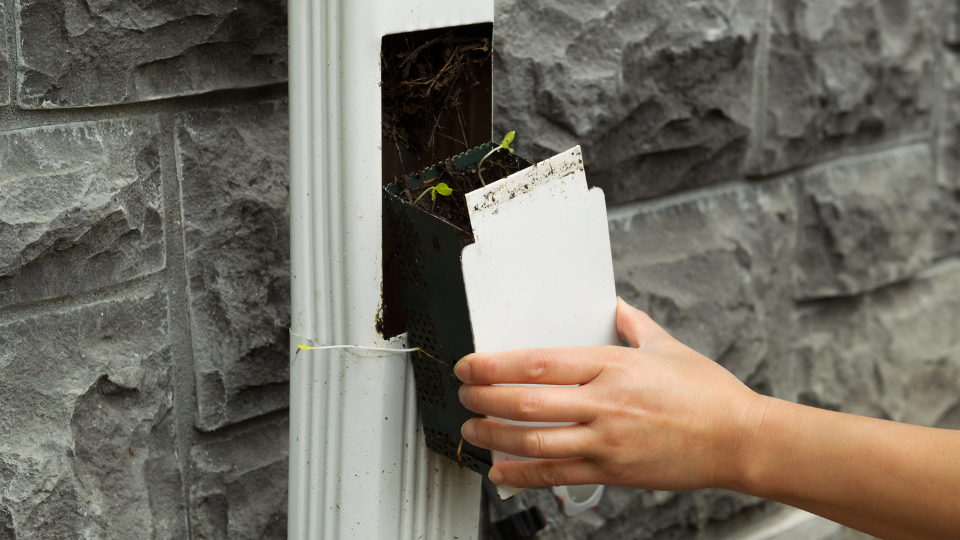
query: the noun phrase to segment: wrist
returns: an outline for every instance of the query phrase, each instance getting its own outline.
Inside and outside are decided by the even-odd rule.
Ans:
[[[727,455],[730,461],[725,468],[727,474],[719,483],[719,487],[747,494],[756,495],[763,483],[764,457],[765,443],[769,436],[773,416],[780,400],[752,392],[745,397],[735,424],[731,447]]]

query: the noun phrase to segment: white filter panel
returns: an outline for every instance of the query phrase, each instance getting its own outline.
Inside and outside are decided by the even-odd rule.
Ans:
[[[604,196],[600,189],[588,189],[580,150],[579,146],[465,196],[476,242],[463,250],[462,263],[465,286],[476,351],[497,352],[522,348],[621,344],[616,327],[616,295]],[[507,498],[521,491],[500,486],[501,497]],[[494,462],[519,458],[494,451]]]

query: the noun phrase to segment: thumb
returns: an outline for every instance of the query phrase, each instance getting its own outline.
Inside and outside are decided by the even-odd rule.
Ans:
[[[622,338],[626,340],[632,347],[646,349],[644,345],[662,333],[663,329],[652,320],[646,313],[631,306],[621,298],[618,297],[617,314],[617,326],[618,332]]]

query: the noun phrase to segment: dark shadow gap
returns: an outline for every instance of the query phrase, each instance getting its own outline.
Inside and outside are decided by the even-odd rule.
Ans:
[[[492,130],[492,76],[491,61],[493,24],[485,23],[388,35],[382,38],[381,57],[382,185],[388,185],[403,177],[489,141]],[[392,239],[385,216],[382,222],[383,272],[381,311],[378,315],[377,330],[387,339],[406,331],[399,289],[399,277]]]

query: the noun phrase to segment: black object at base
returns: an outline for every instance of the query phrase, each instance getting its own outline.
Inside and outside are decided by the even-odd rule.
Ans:
[[[473,242],[472,235],[446,221],[418,208],[397,196],[397,185],[384,187],[384,208],[392,237],[399,273],[399,288],[407,331],[407,344],[423,351],[410,353],[414,369],[419,408],[427,447],[439,454],[485,476],[492,465],[490,452],[463,441],[460,432],[463,423],[475,416],[460,403],[458,393],[461,383],[454,374],[453,367],[463,356],[475,352],[461,264],[461,253],[464,247]],[[496,145],[492,143],[486,143],[449,160],[458,170],[474,165]],[[431,167],[407,180],[411,187],[421,186],[424,179],[439,177],[439,169]],[[533,165],[511,153],[510,157],[527,166]]]
[[[490,529],[490,536],[492,540],[522,540],[536,534],[546,526],[546,520],[543,514],[538,507],[534,506],[523,511],[491,524]]]

